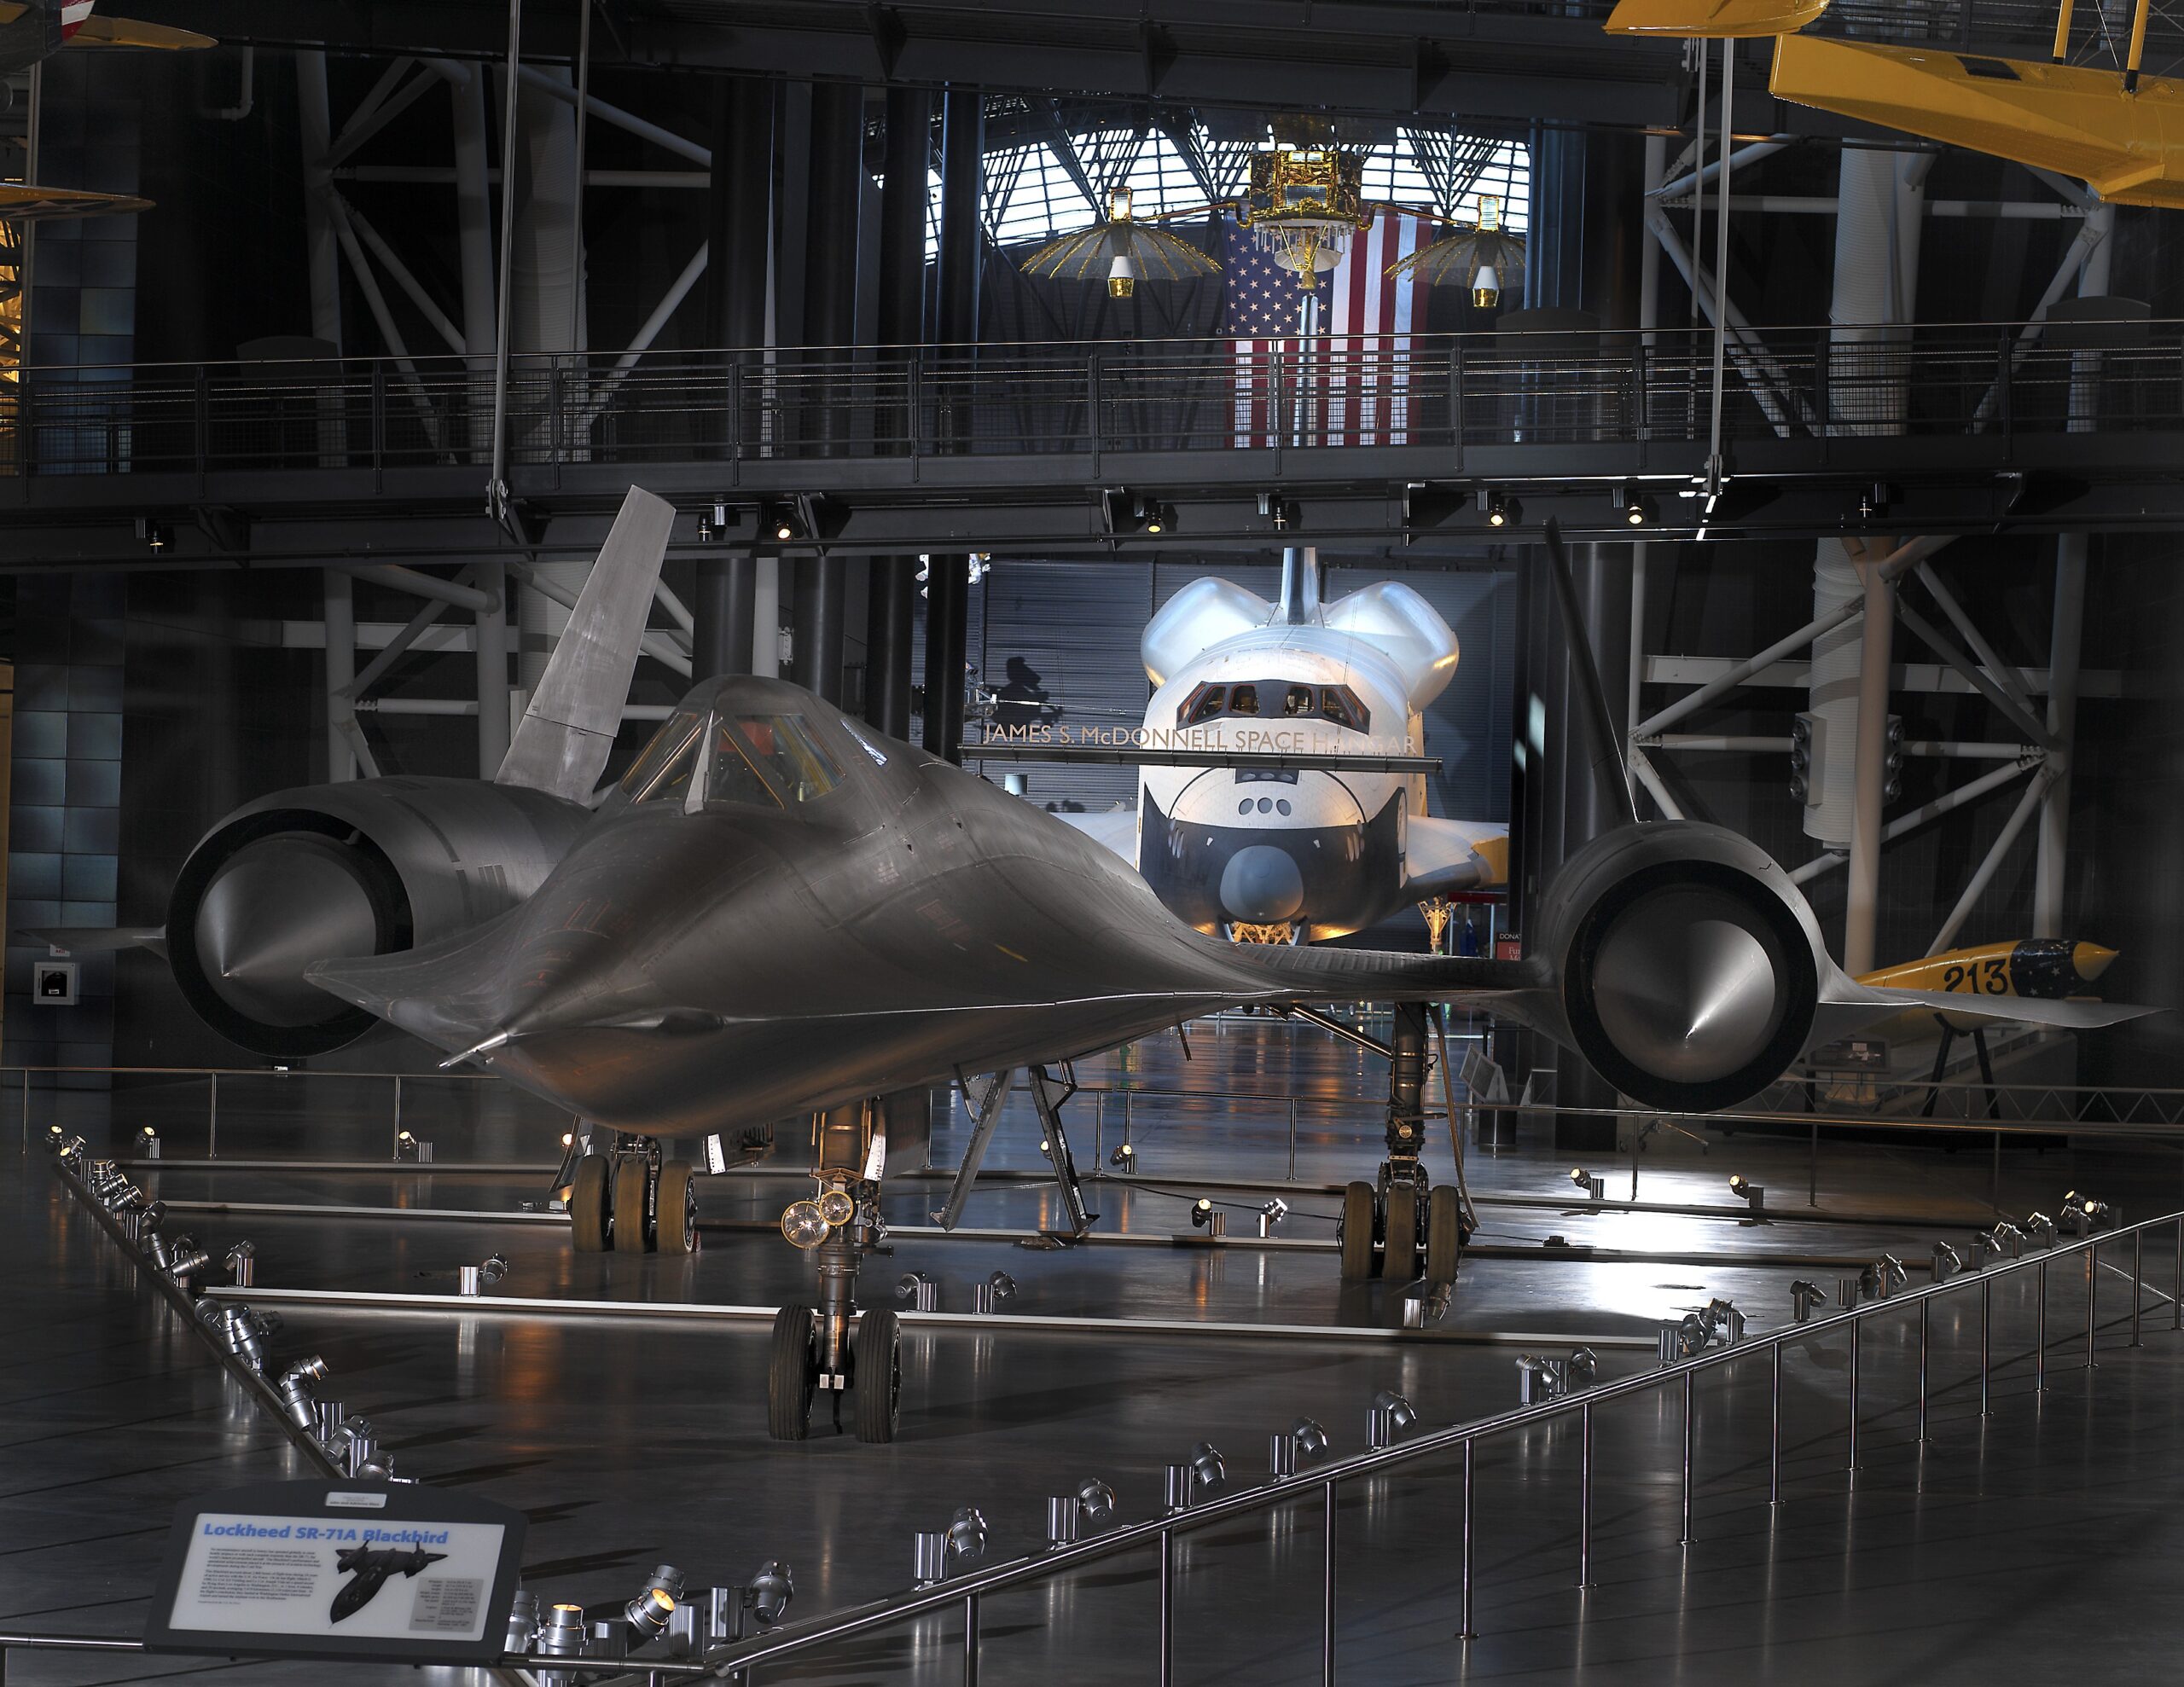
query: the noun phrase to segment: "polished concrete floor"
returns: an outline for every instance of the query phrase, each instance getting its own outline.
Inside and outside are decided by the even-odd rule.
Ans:
[[[284,1303],[281,1353],[323,1354],[334,1395],[375,1421],[404,1475],[520,1506],[531,1516],[527,1581],[546,1597],[619,1603],[663,1558],[701,1586],[787,1560],[803,1617],[897,1591],[910,1580],[911,1535],[979,1504],[999,1558],[1037,1545],[1046,1497],[1101,1475],[1131,1519],[1156,1510],[1162,1464],[1211,1440],[1238,1483],[1258,1479],[1269,1434],[1309,1415],[1350,1452],[1377,1390],[1403,1392],[1430,1424],[1476,1419],[1515,1404],[1517,1353],[1597,1343],[1606,1376],[1647,1368],[1658,1322],[1726,1295],[1762,1330],[1786,1322],[1791,1280],[1835,1281],[1885,1249],[1914,1264],[1991,1215],[1989,1149],[1826,1143],[1810,1208],[1803,1141],[1653,1139],[1638,1157],[1643,1211],[1572,1201],[1566,1161],[1542,1140],[1470,1160],[1485,1229],[1441,1328],[1399,1332],[1392,1290],[1335,1282],[1330,1185],[1377,1160],[1376,1072],[1356,1052],[1304,1029],[1246,1023],[1147,1045],[1080,1076],[1138,1086],[1128,1127],[1142,1171],[1095,1186],[1102,1243],[1058,1253],[920,1233],[945,1185],[909,1177],[890,1186],[894,1253],[867,1268],[873,1298],[921,1269],[956,1312],[991,1271],[1014,1278],[1013,1314],[1113,1320],[1094,1329],[949,1323],[908,1330],[903,1441],[880,1449],[828,1433],[784,1447],[763,1435],[764,1323],[752,1318],[499,1312],[454,1298],[454,1269],[498,1251],[511,1263],[493,1298],[766,1307],[803,1294],[802,1263],[770,1231],[794,1178],[747,1176],[705,1185],[703,1249],[692,1259],[572,1256],[561,1226],[527,1215],[562,1125],[473,1082],[405,1085],[404,1118],[441,1157],[432,1168],[333,1169],[386,1156],[392,1135],[387,1080],[227,1080],[215,1163],[203,1162],[203,1089],[32,1099],[32,1123],[61,1116],[120,1139],[154,1122],[169,1159],[149,1177],[183,1228],[212,1243],[257,1242],[259,1289],[424,1294],[430,1309]],[[1459,1514],[1453,1460],[1341,1493],[1343,1680],[1985,1682],[2004,1671],[2085,1669],[2089,1636],[2111,1679],[2165,1669],[2178,1598],[2161,1566],[2183,1544],[2184,1431],[2167,1245],[2147,1250],[2144,1348],[2129,1348],[2129,1258],[2115,1250],[2100,1273],[2099,1368],[2085,1371],[2082,1268],[2054,1268],[2048,1392],[2031,1393],[2031,1279],[1995,1290],[1995,1410],[1978,1417],[1977,1288],[1935,1310],[1931,1439],[1915,1440],[1915,1320],[1873,1330],[1862,1350],[1862,1470],[1846,1480],[1847,1348],[1839,1336],[1792,1345],[1784,1361],[1785,1504],[1766,1504],[1768,1379],[1763,1354],[1697,1390],[1697,1539],[1679,1544],[1680,1400],[1669,1392],[1603,1406],[1598,1426],[1594,1587],[1577,1591],[1575,1422],[1513,1436],[1479,1454],[1477,1640],[1455,1640]],[[0,1560],[5,1627],[126,1633],[139,1620],[167,1509],[183,1494],[286,1473],[290,1455],[32,1154],[13,1161],[1,1244],[20,1307],[13,1385],[0,1403],[0,1494],[15,1526]],[[1317,1679],[1320,1534],[1316,1509],[1210,1528],[1181,1557],[1177,1681],[1252,1683]],[[1148,1554],[986,1604],[984,1681],[1149,1681],[1155,1572]],[[2177,1209],[2175,1161],[2013,1148],[2001,1164],[2001,1206],[2018,1216],[2087,1186],[2140,1216]],[[954,1626],[932,1623],[760,1678],[834,1683],[959,1680]],[[1197,1193],[1228,1201],[1239,1232],[1288,1173],[1290,1098],[1298,1100],[1296,1185],[1274,1246],[1170,1247]],[[976,1195],[966,1222],[992,1232],[1054,1221],[1051,1189],[1014,1182]],[[13,1680],[136,1679],[152,1663],[16,1655]],[[1041,1163],[1019,1098],[988,1164],[1023,1174]],[[1767,1185],[1771,1222],[1740,1223],[1725,1186],[1733,1170]],[[1123,1127],[1112,1094],[1097,1121],[1101,1164]],[[1592,1166],[1627,1196],[1631,1156]],[[238,1680],[288,1680],[278,1666],[235,1667]],[[944,1122],[932,1157],[945,1165],[961,1133]]]

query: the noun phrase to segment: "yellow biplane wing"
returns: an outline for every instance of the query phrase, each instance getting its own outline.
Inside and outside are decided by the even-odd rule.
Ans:
[[[121,47],[166,50],[196,50],[218,44],[215,38],[184,29],[131,20],[107,18],[95,14],[85,19],[67,40],[68,46]]]
[[[1784,36],[1778,43],[1769,90],[1778,98],[2085,180],[2104,199],[2123,204],[2184,208],[2184,83],[2150,77],[2129,91],[2117,71],[1804,36]]]
[[[1826,11],[1828,0],[1620,0],[1603,27],[1606,33],[1714,38],[1742,38],[1783,35],[1801,30]]]
[[[42,188],[27,184],[0,183],[0,219],[14,221],[136,212],[151,210],[154,202],[138,197],[73,189]]]

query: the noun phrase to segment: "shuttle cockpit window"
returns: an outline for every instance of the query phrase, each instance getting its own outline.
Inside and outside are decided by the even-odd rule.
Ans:
[[[1299,682],[1270,681],[1252,683],[1199,685],[1186,696],[1177,710],[1178,728],[1194,727],[1223,717],[1260,717],[1263,698],[1269,710],[1288,719],[1319,721],[1362,733],[1370,730],[1370,712],[1349,686],[1317,686]]]
[[[1370,730],[1370,713],[1350,687],[1344,685],[1321,687],[1321,712],[1322,718],[1335,725],[1362,733]]]
[[[828,793],[841,783],[843,774],[839,765],[798,716],[716,716],[712,725],[704,801],[783,808],[797,805]]]
[[[687,793],[696,758],[695,750],[704,718],[697,712],[686,710],[677,713],[660,728],[620,782],[620,788],[635,803],[680,797]]]

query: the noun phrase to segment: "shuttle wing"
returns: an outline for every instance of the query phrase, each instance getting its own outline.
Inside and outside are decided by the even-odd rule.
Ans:
[[[1137,851],[1137,812],[1132,808],[1094,814],[1073,813],[1056,813],[1055,818],[1135,866]]]
[[[166,50],[197,50],[218,45],[216,38],[182,28],[122,18],[107,18],[94,14],[84,19],[68,38],[68,46],[121,47]]]
[[[153,209],[153,202],[140,197],[74,189],[44,188],[24,183],[0,183],[0,219],[17,221],[139,212]]]
[[[1493,886],[1507,882],[1507,825],[1471,822],[1420,815],[1407,820],[1405,893],[1416,900]]]

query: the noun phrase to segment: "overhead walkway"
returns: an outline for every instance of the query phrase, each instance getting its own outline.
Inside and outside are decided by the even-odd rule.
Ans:
[[[1618,538],[2159,529],[2184,519],[2184,323],[1923,325],[1845,345],[1823,326],[1736,331],[1724,431],[1733,481],[1713,507],[1695,495],[1707,452],[1712,342],[1704,333],[1352,337],[1306,345],[1213,339],[520,358],[509,391],[510,484],[531,539],[574,544],[637,480],[682,507],[677,541],[864,552],[1262,547],[1298,535],[1317,542],[1463,552],[1533,534],[1550,514],[1574,536]],[[491,367],[444,358],[34,371],[0,397],[0,493],[13,565],[473,554],[497,542],[483,518],[493,389]],[[152,554],[137,521],[150,519],[171,542]]]

